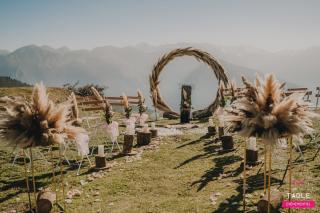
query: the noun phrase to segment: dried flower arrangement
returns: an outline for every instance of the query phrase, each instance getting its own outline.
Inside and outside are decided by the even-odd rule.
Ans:
[[[147,111],[145,104],[145,99],[143,95],[139,89],[137,93],[138,95],[139,100],[138,103],[138,107],[140,116]]]
[[[5,100],[6,104],[6,113],[0,123],[0,128],[4,130],[1,132],[2,138],[11,145],[18,146],[22,148],[41,146],[45,146],[64,143],[66,138],[75,139],[80,134],[84,134],[87,132],[82,128],[73,126],[70,118],[71,106],[69,102],[57,104],[50,100],[46,92],[45,86],[41,83],[34,86],[32,97],[30,102],[23,99],[14,99],[8,98]]]
[[[302,99],[295,95],[285,97],[283,89],[283,86],[278,83],[273,75],[269,75],[265,77],[263,84],[258,76],[254,85],[244,78],[243,81],[246,87],[244,97],[234,101],[231,109],[226,110],[226,114],[225,119],[228,124],[228,129],[236,131],[242,136],[247,137],[259,137],[266,140],[271,143],[274,144],[278,138],[294,136],[300,137],[304,135],[309,134],[313,131],[313,125],[312,118],[317,115],[309,109],[307,103],[304,103]]]
[[[72,108],[72,113],[71,115],[73,124],[76,126],[80,126],[82,122],[82,120],[79,116],[79,110],[77,100],[75,95],[73,91],[70,96],[70,101],[72,105],[71,110]]]
[[[272,159],[272,146],[276,143],[279,138],[290,138],[290,154],[292,151],[292,137],[295,136],[299,138],[311,133],[313,130],[313,124],[312,119],[319,116],[310,110],[307,103],[304,102],[300,97],[295,94],[286,97],[283,89],[285,84],[279,84],[273,75],[267,75],[262,82],[258,75],[254,84],[243,77],[242,79],[245,86],[245,92],[243,97],[237,99],[232,103],[231,108],[226,110],[225,120],[229,131],[236,132],[245,137],[257,137],[262,139],[265,145],[265,150],[268,143],[269,149],[268,204],[268,212],[270,212],[270,201],[271,197],[270,190]],[[267,155],[265,155],[264,189],[266,194],[266,163]],[[244,185],[245,185],[246,175],[245,162],[244,165]],[[245,212],[245,186],[244,188],[244,196],[243,200]],[[291,194],[291,181],[289,182],[289,191]],[[291,166],[290,167],[290,180],[291,180]],[[244,163],[246,160],[246,153],[244,157]],[[291,164],[291,157],[289,160]]]
[[[105,119],[107,124],[111,124],[112,123],[112,119],[113,115],[112,107],[108,101],[108,100],[103,98],[97,90],[93,87],[91,87],[91,90],[93,94],[97,100],[101,101],[101,104],[99,104],[103,107],[105,114]]]
[[[125,112],[125,116],[128,120],[131,116],[132,110],[132,108],[129,104],[129,102],[127,96],[123,93],[122,97],[123,101],[122,101],[124,108]]]

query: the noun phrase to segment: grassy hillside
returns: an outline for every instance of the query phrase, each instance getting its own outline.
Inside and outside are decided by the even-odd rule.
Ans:
[[[25,87],[29,86],[28,84],[21,82],[15,79],[13,79],[9,77],[4,76],[0,76],[0,87]]]

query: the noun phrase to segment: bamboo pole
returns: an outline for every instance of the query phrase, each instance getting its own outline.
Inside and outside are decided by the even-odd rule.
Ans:
[[[264,194],[266,194],[266,177],[267,163],[267,148],[266,141],[264,141],[264,153],[265,151],[264,156]]]
[[[32,206],[30,194],[29,178],[27,173],[27,169],[26,156],[25,150],[23,150],[24,164],[24,172],[26,184],[28,193],[28,198],[30,213],[32,210]]]
[[[243,211],[246,212],[246,199],[245,201],[246,195],[246,143],[245,141],[244,150],[244,161],[243,166],[244,164],[243,173]]]
[[[34,173],[34,167],[33,160],[32,147],[29,148],[30,152],[31,168],[32,176],[33,188],[33,192],[35,203],[37,202],[36,197],[36,187]],[[36,213],[38,213],[38,209],[36,204],[35,207]]]
[[[289,201],[291,201],[292,185],[292,137],[290,137],[289,140],[289,194],[290,192],[289,197]],[[288,212],[290,213],[291,211],[290,207],[289,209],[288,207]]]
[[[270,206],[271,190],[271,168],[272,162],[271,164],[272,159],[271,148],[272,150],[272,145],[270,142],[269,149],[269,169],[268,174],[269,172],[268,179],[268,213],[270,213]]]
[[[53,155],[53,151],[52,150],[53,146],[51,146],[50,155],[50,156],[52,163],[52,176],[53,174],[52,179],[53,190],[56,195],[56,202],[55,200],[56,204],[58,199],[57,192],[56,180],[55,175],[55,167]]]
[[[62,188],[62,190],[63,208],[65,212],[65,195],[64,180],[64,176],[62,167],[62,163],[61,150],[61,146],[60,144],[59,151],[59,161],[60,173]]]

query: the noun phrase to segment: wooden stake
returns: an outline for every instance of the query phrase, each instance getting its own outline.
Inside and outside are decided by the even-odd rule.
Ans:
[[[30,194],[29,178],[27,173],[27,169],[26,156],[25,150],[23,150],[24,164],[24,171],[26,183],[28,193],[28,197],[30,212],[32,212],[32,206]]]
[[[62,187],[62,196],[63,208],[65,212],[65,195],[64,180],[64,175],[62,167],[62,163],[61,148],[61,144],[59,147],[59,159],[60,175]]]
[[[33,192],[35,203],[37,202],[36,189],[35,179],[34,174],[34,169],[33,160],[32,147],[29,148],[30,152],[31,168],[32,172],[31,170],[32,174],[33,190]],[[36,213],[38,213],[38,210],[37,205],[35,205]]]
[[[289,201],[291,200],[292,184],[292,137],[290,137],[289,140],[289,194],[290,192],[289,197]],[[289,209],[288,207],[288,212],[290,213],[291,211],[290,207]]]
[[[244,161],[243,166],[244,164],[243,173],[243,211],[246,212],[246,199],[245,201],[246,195],[246,142],[243,144],[245,144],[244,147]]]
[[[265,151],[264,156],[264,194],[266,194],[266,176],[267,162],[267,150],[266,141],[264,141],[264,153]]]
[[[271,153],[272,145],[270,142],[269,149],[269,169],[268,184],[268,213],[270,213],[270,209],[271,205],[270,206],[271,186],[271,167],[272,163],[271,165],[272,158],[270,157],[272,157]]]
[[[55,175],[55,168],[53,156],[53,152],[52,149],[53,151],[52,147],[53,148],[51,145],[50,154],[50,155],[52,163],[52,176],[53,174],[52,179],[53,191],[56,195],[56,202],[55,200],[56,204],[58,199],[57,192],[56,182]]]

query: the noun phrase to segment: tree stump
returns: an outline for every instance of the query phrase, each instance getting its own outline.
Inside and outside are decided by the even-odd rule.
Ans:
[[[258,151],[256,150],[252,150],[246,149],[246,162],[249,166],[251,163],[251,165],[256,163],[258,160]]]
[[[41,191],[40,191],[37,196],[37,205],[38,213],[47,213],[51,212],[53,205],[56,200],[56,194],[54,193],[49,189],[45,189]]]
[[[270,205],[270,211],[271,213],[275,213],[280,212],[277,210],[281,207],[281,203],[283,199],[281,192],[273,190],[272,192],[271,190]],[[261,213],[267,213],[268,211],[268,195],[266,194],[261,198],[257,204],[258,212]]]
[[[222,147],[224,151],[228,150],[232,150],[233,148],[234,143],[233,142],[233,137],[231,136],[225,136],[227,135],[221,137],[222,144]]]
[[[139,131],[137,134],[137,145],[140,146],[148,145],[151,141],[151,132],[143,132]]]
[[[216,132],[216,128],[213,126],[208,126],[208,135],[211,136],[215,136]]]
[[[156,138],[158,135],[158,130],[156,129],[150,129],[151,135],[152,138]]]
[[[123,149],[122,153],[124,154],[128,154],[131,153],[133,146],[134,139],[134,135],[126,135],[125,133],[124,138]]]
[[[218,127],[218,132],[220,140],[224,135],[224,127]]]
[[[106,158],[105,156],[101,157],[103,156],[95,156],[95,160],[96,168],[100,169],[101,168],[105,168],[106,166]]]

